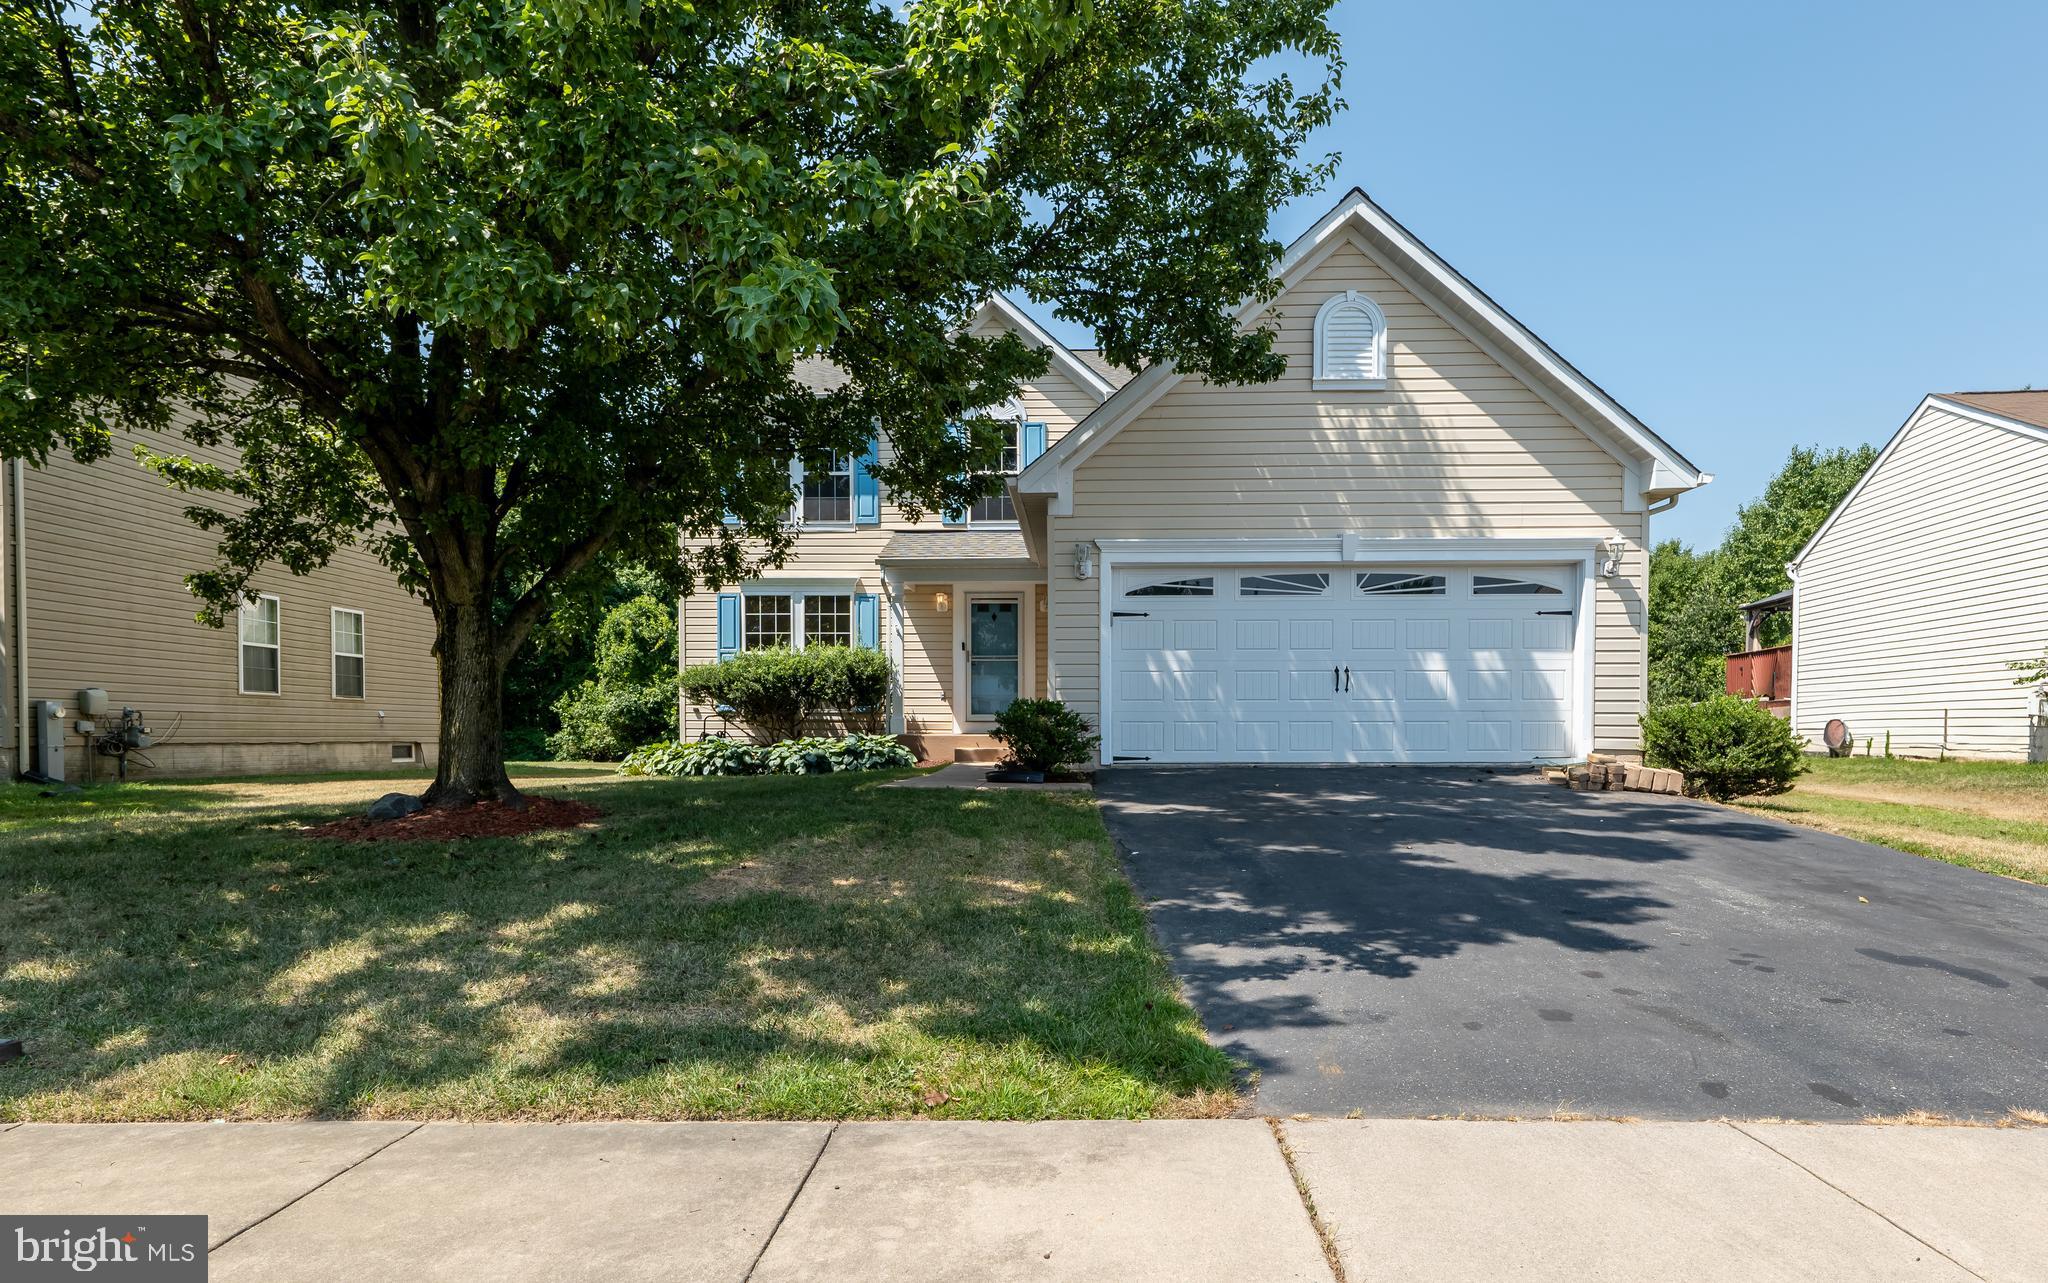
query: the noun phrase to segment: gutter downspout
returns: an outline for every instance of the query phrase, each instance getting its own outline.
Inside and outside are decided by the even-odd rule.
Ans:
[[[21,458],[9,460],[8,495],[12,518],[12,557],[7,560],[14,586],[13,627],[11,659],[16,681],[16,774],[25,773],[29,765],[30,715],[28,701],[29,683],[27,667],[27,586],[25,465]]]

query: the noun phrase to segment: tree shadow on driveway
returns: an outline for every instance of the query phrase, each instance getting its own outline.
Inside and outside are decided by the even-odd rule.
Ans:
[[[1106,775],[1100,788],[1106,820],[1192,1000],[1217,1032],[1369,1022],[1373,1016],[1320,997],[1318,978],[1352,971],[1392,980],[1411,978],[1428,962],[1480,947],[1534,939],[1588,954],[1636,953],[1652,947],[1620,929],[1654,923],[1671,905],[1632,876],[1588,874],[1588,859],[1635,867],[1690,858],[1667,838],[1671,812],[1655,806],[1613,806],[1533,779],[1468,769],[1280,767],[1191,772],[1127,770]],[[1735,818],[1747,833],[1771,831]]]

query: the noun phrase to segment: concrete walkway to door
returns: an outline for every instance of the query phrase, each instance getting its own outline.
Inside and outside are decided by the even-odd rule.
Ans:
[[[1594,1115],[1674,1119],[1723,1117],[1849,1120],[1919,1111],[1990,1119],[2048,1104],[2048,889],[1691,801],[1625,793],[1573,793],[1525,772],[1421,767],[1118,768],[1097,777],[1105,818],[1210,1036],[1257,1068],[1259,1112],[1373,1117]]]
[[[0,1130],[0,1213],[88,1213],[120,1226],[175,1212],[206,1214],[215,1283],[325,1283],[384,1278],[446,1283],[588,1283],[991,1280],[1264,1283],[1382,1280],[1679,1283],[2048,1279],[2048,1230],[2038,1199],[2048,1180],[2048,1130],[1688,1123],[1226,1122],[417,1124],[408,1122],[26,1125]]]

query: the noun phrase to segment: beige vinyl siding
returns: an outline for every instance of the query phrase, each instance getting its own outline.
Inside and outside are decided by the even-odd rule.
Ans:
[[[940,528],[939,517],[928,513],[919,524],[909,521],[883,488],[879,524],[853,527],[811,527],[799,534],[794,552],[781,568],[767,570],[749,584],[767,587],[777,581],[850,584],[849,592],[885,594],[878,558],[889,538],[898,531]],[[938,615],[933,600],[936,584],[913,583],[906,598],[903,681],[906,730],[950,733],[954,727],[950,698],[953,675],[950,658],[952,624],[950,615]],[[1020,390],[1019,399],[1029,419],[1047,424],[1048,447],[1059,440],[1098,403],[1093,393],[1055,367]],[[716,588],[709,588],[683,601],[681,631],[682,664],[686,665],[716,661]],[[690,737],[699,733],[697,713],[685,709],[684,732]],[[879,448],[885,461],[894,454],[886,435]],[[883,628],[889,627],[890,610],[885,596],[882,606]],[[983,324],[976,332],[988,333],[993,325]]]
[[[1620,575],[1596,586],[1594,747],[1603,751],[1632,751],[1637,747],[1645,668],[1645,517],[1624,509],[1625,469],[1616,458],[1443,319],[1428,303],[1400,287],[1356,241],[1347,241],[1276,300],[1277,343],[1290,368],[1272,384],[1232,388],[1187,378],[1110,439],[1076,471],[1071,515],[1051,518],[1054,693],[1096,719],[1100,713],[1098,579],[1075,580],[1071,552],[1077,542],[1116,538],[1327,537],[1350,531],[1374,537],[1483,536],[1599,540],[1618,530],[1629,544]],[[1389,337],[1388,387],[1373,392],[1313,389],[1313,317],[1324,299],[1347,288],[1370,295],[1386,315]]]
[[[275,566],[258,573],[251,587],[280,599],[280,694],[240,693],[238,619],[217,630],[200,624],[183,576],[213,565],[217,539],[187,520],[182,511],[194,499],[171,491],[132,458],[135,443],[232,465],[230,451],[197,449],[178,436],[119,434],[111,456],[87,466],[61,454],[26,476],[30,698],[60,700],[74,719],[76,692],[87,685],[105,688],[113,714],[125,705],[140,709],[164,744],[151,752],[162,773],[235,772],[387,766],[392,743],[417,743],[424,762],[436,757],[437,680],[431,613],[363,549],[345,548],[325,567],[301,578]],[[363,612],[365,697],[333,697],[331,611],[339,607]],[[75,775],[83,740],[71,737]]]
[[[2029,754],[2031,692],[2015,684],[2005,661],[2039,655],[2048,643],[2048,441],[1929,406],[1922,410],[1798,566],[1796,581],[1794,708],[1797,730],[1818,747],[1828,719],[1842,718],[1857,738],[1902,753],[2025,759]]]

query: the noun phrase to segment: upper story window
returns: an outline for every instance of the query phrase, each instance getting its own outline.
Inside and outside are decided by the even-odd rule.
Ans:
[[[968,514],[968,524],[1014,524],[1017,520],[1012,498],[1006,483],[1002,490],[992,495],[984,495],[976,500]],[[994,475],[1006,480],[1017,475],[1019,470],[1021,421],[1010,421],[1003,426],[1006,434],[1000,457],[998,469]]]
[[[852,524],[854,515],[854,465],[851,455],[836,453],[814,461],[810,466],[797,466],[798,515],[801,524]]]
[[[1387,376],[1387,338],[1385,318],[1377,304],[1370,298],[1352,289],[1328,299],[1317,312],[1314,327],[1314,367],[1313,386],[1320,389],[1372,389],[1384,387]]]

